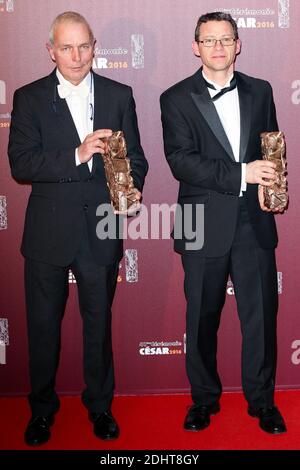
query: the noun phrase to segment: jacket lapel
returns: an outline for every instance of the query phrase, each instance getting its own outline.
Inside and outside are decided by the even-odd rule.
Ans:
[[[109,117],[111,109],[110,99],[112,99],[106,90],[106,84],[102,77],[94,73],[93,72],[94,86],[94,130],[107,128],[107,124],[109,121]]]
[[[106,84],[102,77],[94,73],[93,72],[94,86],[94,119],[93,130],[106,129],[110,120],[109,118],[111,110],[111,106],[110,99],[112,99],[106,89]],[[101,154],[97,154],[94,156],[93,163],[92,174],[94,174],[100,162],[102,167],[103,165]],[[99,162],[99,156],[101,160]],[[113,131],[116,129],[112,129]]]
[[[239,161],[242,162],[246,160],[246,155],[249,138],[251,121],[252,105],[251,86],[247,84],[238,72],[236,72],[237,84],[239,97],[240,111],[240,146]]]
[[[201,114],[220,143],[230,158],[235,161],[232,149],[223,127],[215,107],[211,99],[203,78],[202,73],[202,68],[198,70],[194,76],[195,80],[195,84],[198,89],[196,92],[191,92],[191,96],[194,102]]]

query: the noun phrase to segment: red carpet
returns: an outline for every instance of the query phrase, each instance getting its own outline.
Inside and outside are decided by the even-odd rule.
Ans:
[[[186,395],[127,396],[114,398],[113,412],[120,426],[121,432],[119,439],[115,441],[105,442],[98,439],[92,434],[92,425],[87,418],[87,413],[78,397],[61,396],[61,408],[56,417],[56,421],[52,429],[52,436],[50,441],[38,449],[51,450],[55,449],[78,450],[131,450],[135,449],[152,450],[254,450],[296,450],[300,449],[300,391],[282,391],[276,393],[276,403],[285,418],[288,429],[288,433],[281,435],[268,435],[259,428],[257,419],[251,418],[247,415],[245,400],[241,393],[224,393],[221,402],[221,412],[217,415],[212,417],[210,427],[201,432],[193,433],[184,431],[182,425],[187,406],[191,404],[190,397]],[[28,449],[23,440],[24,429],[30,416],[26,398],[0,398],[0,450]]]

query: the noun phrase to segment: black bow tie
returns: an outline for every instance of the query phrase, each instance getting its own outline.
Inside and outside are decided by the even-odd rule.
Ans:
[[[229,86],[221,89],[217,94],[212,97],[212,101],[216,101],[219,98],[224,94],[234,89],[237,85],[236,79],[234,76],[231,81]],[[208,83],[205,79],[206,86],[209,88],[216,90],[216,88],[210,83]]]

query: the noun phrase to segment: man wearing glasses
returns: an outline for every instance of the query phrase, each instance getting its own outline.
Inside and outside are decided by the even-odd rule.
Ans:
[[[184,429],[198,432],[210,425],[210,416],[219,412],[222,387],[217,368],[217,334],[222,310],[225,300],[228,275],[233,280],[242,333],[242,384],[250,416],[258,418],[260,426],[266,433],[279,434],[286,431],[284,420],[274,403],[276,356],[277,276],[275,256],[277,237],[274,215],[264,206],[263,187],[271,184],[275,177],[274,164],[261,160],[260,132],[278,130],[271,85],[267,82],[234,71],[235,60],[241,49],[236,23],[229,14],[215,12],[202,15],[197,22],[193,52],[202,62],[203,66],[192,76],[175,85],[161,95],[161,105],[165,153],[173,175],[180,183],[178,203],[182,208],[182,221],[190,222],[195,230],[196,211],[200,204],[204,206],[204,245],[194,250],[183,234],[180,238],[175,236],[174,250],[181,254],[185,277],[184,286],[187,303],[187,346],[186,364],[193,402],[184,421]]]

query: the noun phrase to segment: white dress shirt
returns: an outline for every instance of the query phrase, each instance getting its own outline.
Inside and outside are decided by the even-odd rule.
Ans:
[[[238,91],[237,87],[225,93],[215,101],[213,102],[232,149],[235,160],[239,163],[240,139],[240,112]],[[233,76],[233,73],[225,85],[221,86],[206,77],[204,73],[202,72],[204,79],[215,87],[215,89],[207,88],[212,98],[224,88],[228,87]],[[245,180],[246,176],[246,163],[241,163],[241,181],[240,196],[242,196],[242,191],[246,191],[247,185]]]
[[[74,122],[78,134],[81,142],[83,142],[86,136],[93,132],[93,121],[94,95],[93,78],[90,72],[79,85],[75,86],[64,78],[57,68],[56,73],[60,84],[70,89],[70,94],[65,98]],[[81,164],[78,155],[78,148],[75,151],[75,161],[77,166]],[[90,159],[88,163],[89,170],[92,171],[93,159]],[[77,93],[79,88],[83,89],[81,94]]]

